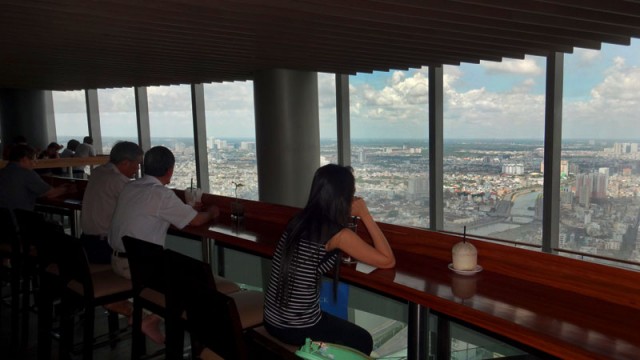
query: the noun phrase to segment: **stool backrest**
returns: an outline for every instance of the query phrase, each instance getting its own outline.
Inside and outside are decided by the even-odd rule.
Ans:
[[[210,265],[190,257],[171,250],[165,250],[165,264],[167,268],[168,286],[166,307],[187,312],[187,325],[191,335],[208,348],[214,351],[225,359],[248,359],[248,354],[241,323],[235,301],[230,297],[217,291],[214,277]]]
[[[30,250],[31,246],[35,246],[43,240],[43,236],[47,236],[42,231],[41,227],[45,222],[44,216],[40,213],[33,211],[21,209],[14,209],[13,212],[15,216],[17,226],[22,245],[22,249],[23,253],[28,254]]]
[[[17,227],[14,218],[13,214],[9,208],[0,207],[0,243],[8,244],[10,248],[12,253],[19,254],[20,250],[20,244]]]
[[[164,250],[162,246],[129,236],[124,236],[123,241],[128,259],[134,293],[138,293],[144,288],[149,288],[165,294],[166,282],[164,276],[164,259],[163,254]]]
[[[80,240],[64,233],[56,232],[49,236],[43,244],[38,245],[41,249],[46,246],[47,251],[53,252],[57,258],[57,262],[61,278],[66,282],[76,281],[82,286],[83,296],[90,299],[94,299],[94,286],[86,253]]]

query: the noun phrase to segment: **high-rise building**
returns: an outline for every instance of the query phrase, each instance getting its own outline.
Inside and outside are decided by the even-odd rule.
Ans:
[[[417,177],[413,177],[408,180],[407,195],[407,199],[412,200],[421,198],[425,198],[429,196],[429,182],[428,177],[424,176],[419,176]]]

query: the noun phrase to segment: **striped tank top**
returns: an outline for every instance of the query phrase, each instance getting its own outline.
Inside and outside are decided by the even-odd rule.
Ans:
[[[296,272],[290,272],[290,279],[288,285],[290,289],[288,302],[285,298],[277,302],[277,287],[281,277],[280,266],[283,254],[286,232],[281,238],[277,246],[272,262],[272,270],[265,297],[264,320],[272,326],[280,328],[302,328],[315,325],[321,319],[321,313],[319,301],[319,282],[322,276],[334,267],[338,251],[326,252],[324,245],[318,244],[301,239],[299,243],[299,264]]]

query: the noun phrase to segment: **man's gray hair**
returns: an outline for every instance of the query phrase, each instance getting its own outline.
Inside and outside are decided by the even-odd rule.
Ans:
[[[110,162],[116,164],[116,165],[126,160],[132,161],[136,161],[143,156],[143,150],[136,144],[132,142],[126,141],[118,141],[111,150],[110,155]]]

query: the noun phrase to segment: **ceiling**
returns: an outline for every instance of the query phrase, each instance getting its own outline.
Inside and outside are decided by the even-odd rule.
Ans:
[[[262,0],[13,0],[0,0],[0,88],[23,88],[61,90],[216,82],[251,79],[256,71],[275,68],[350,74],[380,70],[405,69],[440,64],[477,63],[482,60],[500,61],[504,58],[522,59],[527,54],[544,56],[555,51],[571,53],[575,47],[599,49],[602,42],[628,45],[631,37],[640,36],[640,1],[623,0]]]

